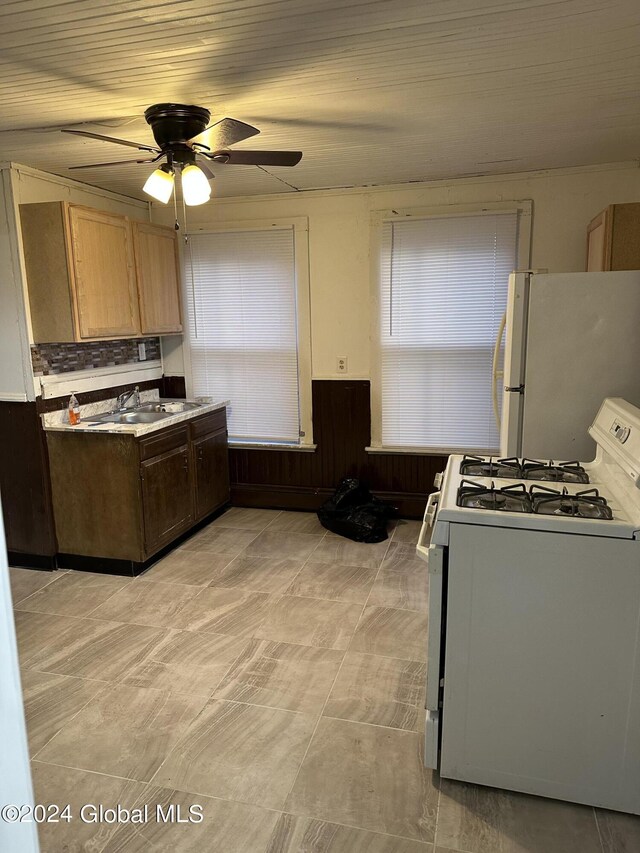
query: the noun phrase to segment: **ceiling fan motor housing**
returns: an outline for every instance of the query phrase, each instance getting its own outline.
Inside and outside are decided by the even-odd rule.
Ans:
[[[210,111],[205,108],[197,106],[167,103],[153,105],[144,111],[145,119],[150,126],[157,144],[163,151],[176,147],[185,146],[186,142],[204,131],[209,123]]]
[[[200,158],[200,169],[209,179],[215,175],[205,166],[204,158],[223,164],[258,166],[295,166],[303,156],[301,151],[273,151],[229,150],[230,146],[256,135],[261,131],[245,122],[226,117],[209,126],[210,110],[200,106],[169,103],[159,103],[146,109],[144,115],[152,130],[156,146],[125,140],[88,131],[63,128],[63,132],[122,145],[152,154],[152,158],[73,166],[68,168],[92,168],[132,163],[153,163],[166,157],[166,163],[161,169],[171,171],[177,166],[181,168],[196,164],[196,159]]]

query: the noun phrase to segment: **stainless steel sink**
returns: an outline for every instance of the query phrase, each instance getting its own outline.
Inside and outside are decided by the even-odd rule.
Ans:
[[[135,412],[159,412],[169,414],[174,414],[182,412],[194,410],[200,408],[202,404],[191,402],[166,400],[162,401],[146,404],[136,408]]]
[[[110,413],[103,415],[95,416],[87,420],[92,423],[120,423],[124,424],[151,423],[165,419],[171,413],[140,411],[136,410],[134,411],[119,413]]]
[[[113,423],[126,424],[153,423],[183,412],[201,409],[201,404],[192,402],[167,400],[162,400],[147,404],[122,412],[112,412],[87,418],[85,422],[96,423]]]

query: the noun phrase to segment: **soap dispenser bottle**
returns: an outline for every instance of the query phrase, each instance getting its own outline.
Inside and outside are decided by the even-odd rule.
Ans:
[[[77,425],[80,421],[80,406],[75,394],[72,394],[69,400],[68,407],[68,411],[69,423],[72,425]]]

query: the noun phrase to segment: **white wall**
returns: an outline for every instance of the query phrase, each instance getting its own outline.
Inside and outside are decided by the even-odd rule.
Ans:
[[[138,220],[148,220],[148,204],[143,201],[128,198],[75,181],[16,164],[12,164],[11,169],[16,178],[15,186],[16,200],[18,204],[52,201],[67,201],[71,203],[84,205],[101,210],[122,214]]]
[[[555,272],[580,271],[585,269],[586,225],[607,204],[640,201],[640,169],[635,163],[628,163],[541,172],[485,177],[366,189],[306,192],[238,199],[214,199],[206,205],[188,210],[188,226],[201,227],[217,222],[307,216],[309,221],[313,377],[317,378],[336,377],[336,357],[346,355],[349,360],[349,377],[369,378],[370,295],[369,248],[371,211],[377,210],[533,199],[532,266]],[[165,373],[179,375],[184,371],[180,339],[164,340]],[[173,223],[173,211],[154,203],[151,219],[168,224]]]
[[[18,658],[5,541],[2,510],[0,506],[0,731],[2,735],[2,746],[0,750],[0,805],[16,804],[33,805],[33,796]],[[35,853],[39,850],[35,823],[20,822],[12,823],[0,820],[0,850],[24,853]]]
[[[0,173],[0,400],[23,401],[33,397],[33,387],[29,348],[29,328],[24,307],[23,285],[18,250],[17,233],[15,227],[15,207],[11,172],[3,169]]]
[[[146,202],[130,199],[74,181],[15,164],[2,164],[0,172],[2,179],[0,186],[0,400],[26,400],[35,398],[34,384],[29,347],[33,341],[29,312],[22,248],[20,239],[18,206],[22,204],[52,201],[67,201],[125,215],[134,219],[149,220],[149,208]]]

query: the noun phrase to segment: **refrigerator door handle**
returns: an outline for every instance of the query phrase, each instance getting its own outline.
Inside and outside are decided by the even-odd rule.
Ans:
[[[500,441],[500,452],[503,457],[521,456],[522,447],[522,429],[525,395],[523,386],[526,382],[525,364],[526,360],[527,321],[530,280],[529,275],[520,273],[509,276],[507,307],[505,348],[504,352],[503,385],[502,398]],[[515,392],[510,393],[513,388]]]
[[[504,370],[500,371],[498,368],[501,345],[506,325],[507,315],[505,311],[501,320],[498,330],[494,347],[492,366],[492,393],[493,409],[498,431],[500,434],[501,426],[501,422],[499,406],[498,387],[498,381],[504,377]]]

